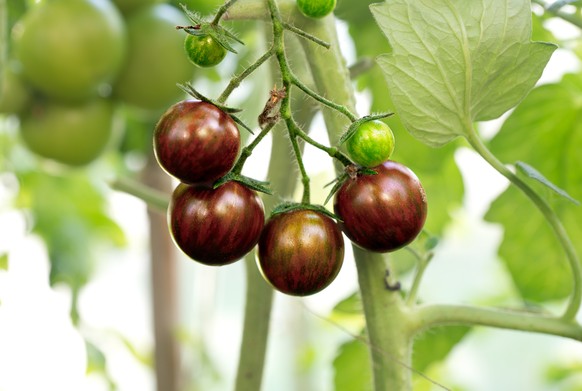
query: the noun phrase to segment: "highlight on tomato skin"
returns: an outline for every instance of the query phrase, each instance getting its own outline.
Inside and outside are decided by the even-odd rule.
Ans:
[[[256,246],[265,223],[264,207],[262,201],[256,192],[237,182],[228,182],[215,189],[205,185],[193,185],[179,184],[173,192],[168,210],[168,222],[172,239],[185,255],[196,261],[206,265],[219,266],[230,264],[240,259]]]
[[[235,123],[229,115],[217,107],[207,102],[191,100],[187,100],[177,103],[168,109],[161,117],[154,130],[154,152],[159,165],[170,175],[184,183],[211,183],[223,176],[232,169],[240,151],[240,133]]]
[[[344,243],[342,234],[336,222],[322,213],[311,210],[300,209],[274,215],[267,222],[259,240],[257,264],[264,278],[277,290],[288,295],[301,296],[311,295],[319,292],[331,284],[339,272],[343,263],[344,251]]]
[[[380,165],[372,168],[378,174],[374,175],[361,175],[352,180],[348,179],[334,196],[334,211],[341,220],[338,224],[346,235],[353,243],[366,250],[383,253],[397,250],[412,242],[422,230],[427,216],[427,201],[425,192],[419,180],[412,170],[405,166],[394,161],[388,161]]]

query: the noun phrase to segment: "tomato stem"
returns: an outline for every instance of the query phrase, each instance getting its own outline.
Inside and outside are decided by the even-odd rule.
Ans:
[[[563,319],[569,321],[574,320],[580,308],[582,301],[582,268],[574,247],[563,225],[558,217],[545,200],[540,196],[525,182],[510,170],[495,157],[484,144],[471,124],[467,126],[468,140],[475,150],[495,169],[523,192],[536,206],[544,216],[557,237],[566,255],[572,271],[573,283],[573,291],[567,307],[562,316]]]
[[[110,187],[115,190],[129,194],[136,197],[145,202],[148,207],[161,213],[166,213],[170,198],[167,194],[161,192],[133,179],[125,177],[119,177],[110,182]]]
[[[418,260],[418,265],[413,281],[410,291],[406,300],[406,305],[410,306],[414,305],[416,301],[421,282],[427,267],[434,255],[433,251],[422,254],[416,251],[410,247],[405,248],[412,253]]]
[[[240,86],[241,82],[250,75],[271,57],[275,54],[275,48],[271,47],[267,52],[248,67],[241,73],[231,79],[228,85],[216,101],[220,103],[225,103],[228,98],[233,91]]]
[[[242,149],[241,153],[237,161],[231,170],[232,173],[241,174],[242,170],[247,159],[251,156],[254,149],[272,129],[275,126],[276,122],[274,122],[269,124],[265,127],[262,130],[255,138],[252,142]]]
[[[229,8],[235,4],[238,0],[229,0],[220,7],[216,13],[214,18],[212,22],[210,23],[213,25],[218,25],[218,24],[223,16],[228,10]]]

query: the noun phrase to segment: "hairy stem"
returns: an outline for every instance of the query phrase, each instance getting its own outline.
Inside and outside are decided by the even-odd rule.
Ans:
[[[545,200],[541,197],[526,183],[499,161],[487,148],[483,143],[472,126],[469,135],[468,140],[475,150],[494,168],[522,191],[531,200],[544,216],[557,237],[566,254],[572,272],[573,282],[573,292],[571,296],[567,307],[562,317],[566,320],[573,320],[576,316],[580,308],[582,301],[582,268],[574,247],[564,227],[558,217]]]

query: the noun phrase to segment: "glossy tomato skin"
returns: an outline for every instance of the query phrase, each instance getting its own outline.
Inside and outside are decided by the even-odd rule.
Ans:
[[[218,266],[229,264],[241,258],[255,246],[263,229],[265,219],[263,203],[256,192],[237,182],[228,182],[216,189],[203,185],[193,185],[179,184],[174,190],[168,210],[168,219],[171,235],[177,246],[188,256],[194,260],[207,265]]]
[[[298,296],[310,295],[321,291],[333,281],[341,269],[344,255],[344,244],[343,237],[339,228],[334,220],[319,212],[301,209],[277,214],[271,217],[265,226],[260,238],[258,248],[258,265],[264,278],[277,290],[286,294]]]
[[[232,168],[240,150],[240,136],[237,126],[228,114],[212,104],[199,101],[187,100],[178,103],[169,108],[161,117],[154,130],[154,152],[160,166],[168,173],[184,183],[210,183],[223,176]]]
[[[411,170],[402,164],[392,161],[388,161],[373,168],[378,173],[374,175],[363,175],[345,182],[334,197],[334,212],[343,220],[339,224],[346,235],[353,243],[365,249],[376,252],[390,252],[403,247],[411,242],[421,231],[427,216],[427,202],[425,192],[419,180]]]
[[[394,150],[395,141],[393,133],[389,126],[383,122],[378,120],[363,122],[356,130],[356,132],[347,140],[346,145],[347,150],[350,157],[357,164],[370,168],[381,164],[390,158]]]
[[[190,61],[195,65],[202,67],[212,67],[218,65],[226,57],[226,49],[211,36],[209,35],[194,35],[188,34],[185,39],[184,46],[185,50]]]

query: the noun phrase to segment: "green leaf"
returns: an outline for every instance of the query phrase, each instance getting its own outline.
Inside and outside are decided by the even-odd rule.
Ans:
[[[333,363],[334,373],[334,379],[335,391],[372,391],[372,375],[370,359],[368,348],[365,344],[357,340],[351,340],[341,345]]]
[[[530,178],[540,183],[548,188],[560,196],[568,200],[574,204],[579,206],[579,201],[578,201],[572,197],[565,191],[554,184],[546,178],[541,173],[531,166],[526,163],[517,161],[516,166],[519,169]]]
[[[393,52],[379,57],[378,62],[385,74],[396,110],[408,131],[427,144],[433,146],[442,146],[457,137],[466,135],[473,122],[495,119],[520,102],[536,83],[556,46],[552,44],[531,42],[531,13],[529,0],[493,0],[473,1],[459,0],[441,1],[395,0],[389,2],[371,5],[371,9],[378,24],[389,40]]]
[[[439,362],[445,359],[452,350],[467,334],[471,329],[465,326],[444,326],[431,329],[423,334],[414,342],[413,353],[413,368],[420,373],[425,373],[431,364]]]
[[[560,83],[544,85],[533,90],[508,118],[490,144],[490,149],[502,161],[514,161],[518,159],[533,165],[553,183],[576,199],[581,199],[582,195],[582,153],[582,78],[578,75],[566,75]],[[485,217],[489,221],[502,224],[504,228],[504,237],[499,252],[513,279],[515,285],[525,300],[540,302],[564,298],[571,292],[572,278],[563,250],[542,215],[523,194],[511,186],[491,206]],[[582,208],[563,201],[563,197],[547,197],[547,199],[563,223],[578,253],[582,255],[582,241],[576,240],[582,236]],[[539,194],[552,196],[546,186],[533,182]]]

